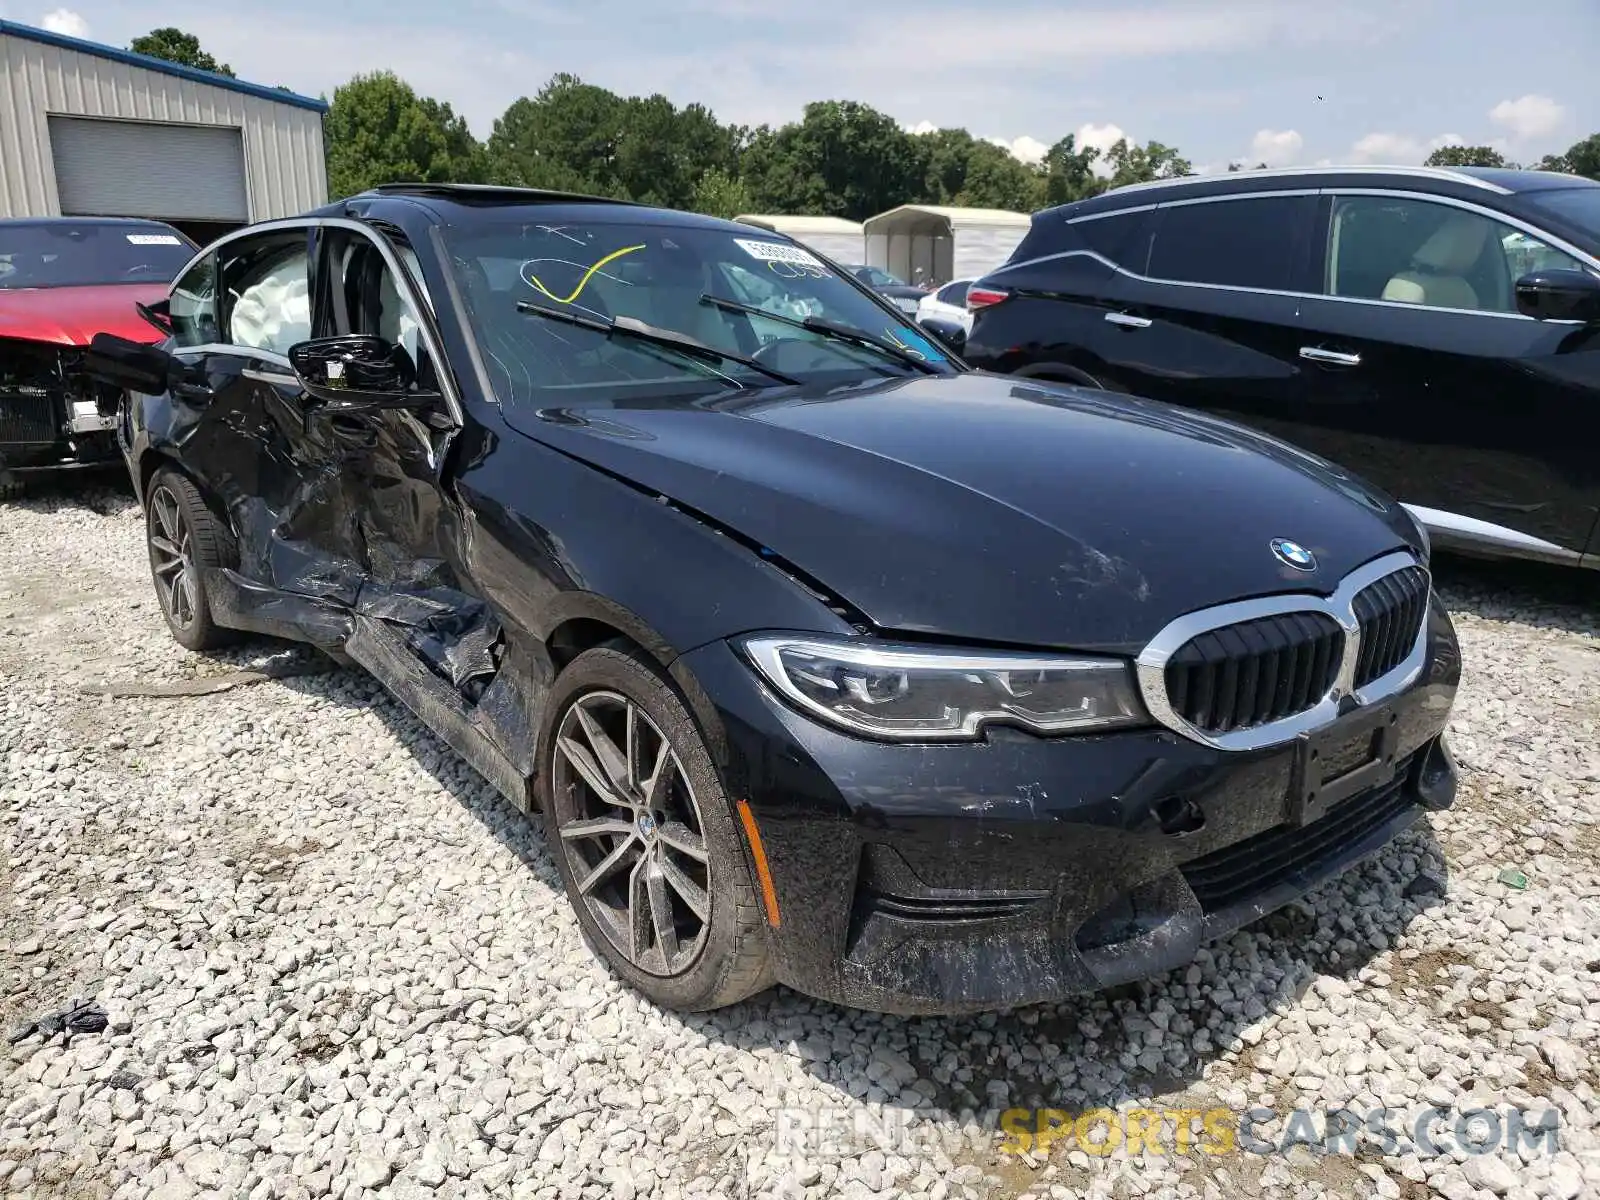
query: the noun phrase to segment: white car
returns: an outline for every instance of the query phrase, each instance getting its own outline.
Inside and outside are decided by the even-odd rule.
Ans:
[[[946,332],[958,328],[965,334],[971,330],[971,315],[966,306],[966,295],[972,280],[963,279],[951,282],[924,296],[918,304],[915,319],[919,325],[929,325],[937,332]]]

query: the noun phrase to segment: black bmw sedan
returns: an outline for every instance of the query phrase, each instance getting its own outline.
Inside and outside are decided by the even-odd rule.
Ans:
[[[1455,771],[1442,737],[1460,675],[1455,633],[1430,584],[1428,539],[1402,507],[1322,460],[1222,420],[1124,396],[980,373],[948,359],[889,303],[781,236],[699,216],[544,192],[399,184],[229,235],[198,253],[148,317],[165,335],[159,347],[102,334],[94,369],[133,394],[120,439],[145,512],[155,593],[177,642],[203,651],[250,631],[298,639],[366,668],[531,819],[540,819],[588,943],[620,976],[659,1005],[695,1011],[737,1002],[777,982],[847,1005],[911,1014],[1012,1007],[1132,980],[1185,964],[1201,946],[1340,872],[1455,795]]]

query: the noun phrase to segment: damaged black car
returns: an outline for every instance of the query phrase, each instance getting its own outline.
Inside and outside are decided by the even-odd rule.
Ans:
[[[1333,877],[1454,796],[1456,772],[1443,737],[1461,672],[1453,626],[1431,587],[1428,538],[1400,505],[1322,460],[1226,421],[1122,396],[975,372],[939,349],[891,304],[781,235],[682,212],[521,189],[387,185],[304,216],[235,231],[195,256],[152,316],[169,336],[156,348],[108,335],[95,340],[95,370],[135,395],[122,445],[145,512],[154,589],[175,639],[199,651],[252,631],[309,642],[372,673],[544,831],[588,943],[620,976],[658,1005],[689,1011],[729,1005],[779,982],[832,1002],[896,1013],[949,1013],[1012,1007],[1110,986],[1185,965],[1201,946]]]

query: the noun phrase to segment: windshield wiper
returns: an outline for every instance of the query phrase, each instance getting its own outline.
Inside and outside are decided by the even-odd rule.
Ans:
[[[685,334],[648,324],[626,316],[607,319],[573,313],[526,301],[518,301],[516,307],[518,311],[589,329],[608,336],[621,335],[675,350],[686,355],[704,360],[736,363],[749,368],[787,385],[799,386],[802,381],[767,366],[752,358],[714,348]]]
[[[902,348],[876,338],[862,330],[813,315],[802,319],[790,317],[757,307],[705,293],[701,295],[700,302],[730,311],[765,317],[780,323],[878,351],[928,374],[940,374],[938,367]]]

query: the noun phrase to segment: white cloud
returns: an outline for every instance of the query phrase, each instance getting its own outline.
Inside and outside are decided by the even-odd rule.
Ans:
[[[1014,157],[1026,164],[1033,165],[1039,163],[1049,151],[1048,145],[1030,136],[1024,135],[1013,139],[989,139],[995,144],[1010,151]]]
[[[1080,151],[1091,146],[1100,151],[1100,155],[1093,164],[1093,172],[1102,178],[1109,177],[1112,172],[1105,159],[1107,151],[1120,140],[1127,139],[1131,145],[1134,141],[1121,127],[1113,123],[1099,124],[1087,123],[1074,130],[1075,144]]]
[[[940,127],[934,122],[927,120],[923,120],[912,126],[901,125],[905,131],[913,135],[924,135],[937,132]]]
[[[1350,156],[1355,162],[1394,165],[1419,164],[1434,150],[1447,146],[1459,146],[1468,144],[1461,134],[1447,132],[1425,140],[1410,135],[1376,131],[1355,142]]]
[[[1263,161],[1270,166],[1285,166],[1295,163],[1303,148],[1303,137],[1297,130],[1276,131],[1269,129],[1262,129],[1255,134],[1251,142],[1250,165]]]
[[[1564,107],[1548,96],[1529,94],[1514,100],[1503,100],[1489,111],[1490,120],[1510,131],[1513,136],[1522,139],[1536,139],[1549,136],[1561,128],[1566,116]]]
[[[54,33],[79,38],[87,38],[90,31],[88,22],[79,14],[64,7],[45,13],[39,23],[41,28]]]

